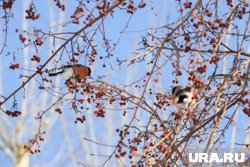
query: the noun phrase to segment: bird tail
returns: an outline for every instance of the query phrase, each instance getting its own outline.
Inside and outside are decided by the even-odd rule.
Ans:
[[[50,77],[59,75],[63,73],[65,71],[62,71],[54,73],[49,73],[49,75]]]

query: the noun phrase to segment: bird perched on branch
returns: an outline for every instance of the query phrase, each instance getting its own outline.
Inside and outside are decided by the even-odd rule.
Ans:
[[[88,75],[89,77],[91,73],[91,69],[89,67],[79,64],[72,64],[74,65],[69,65],[63,66],[57,69],[59,71],[54,73],[49,73],[49,75],[50,77],[55,76],[62,76],[66,78],[67,79],[81,80],[85,79]]]
[[[191,88],[190,87],[182,86],[175,86],[172,90],[173,103],[177,108],[184,109],[188,109],[190,106],[193,100],[193,96],[194,96],[193,92],[191,92]]]

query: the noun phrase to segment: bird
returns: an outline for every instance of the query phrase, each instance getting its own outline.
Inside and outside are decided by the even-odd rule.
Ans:
[[[190,106],[193,100],[193,92],[192,92],[190,87],[184,86],[175,86],[174,88],[173,86],[172,93],[172,102],[177,108],[182,109],[189,109]]]
[[[75,64],[71,65],[66,65],[59,68],[56,70],[60,70],[57,72],[53,73],[49,73],[49,77],[58,76],[62,76],[66,78],[67,79],[72,79],[77,81],[81,80],[80,81],[86,78],[86,77],[91,75],[91,69],[87,66],[85,66],[81,64]]]

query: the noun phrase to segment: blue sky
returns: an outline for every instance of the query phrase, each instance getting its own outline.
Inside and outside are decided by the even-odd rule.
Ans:
[[[132,115],[134,110],[128,110],[128,117],[123,117],[121,110],[113,110],[107,111],[105,118],[98,118],[94,117],[92,110],[83,112],[88,120],[83,124],[74,124],[75,115],[71,109],[69,103],[64,103],[63,108],[63,116],[50,112],[44,116],[49,120],[44,122],[44,130],[48,131],[45,137],[45,142],[41,142],[41,153],[32,155],[31,158],[31,166],[38,166],[76,166],[76,162],[81,162],[95,166],[102,164],[106,157],[100,157],[90,156],[91,153],[108,155],[112,152],[112,148],[103,147],[84,140],[81,138],[86,137],[101,143],[116,145],[118,140],[115,128],[121,128],[130,121]],[[61,11],[55,5],[54,1],[34,1],[37,10],[41,15],[41,19],[34,21],[25,20],[25,11],[30,1],[16,1],[12,9],[14,16],[9,23],[7,46],[1,56],[1,76],[2,87],[0,93],[7,96],[23,82],[23,79],[19,79],[20,74],[32,75],[33,71],[16,70],[9,70],[10,63],[20,63],[21,67],[25,67],[24,60],[26,58],[30,59],[35,53],[41,56],[41,63],[42,65],[51,54],[51,50],[56,50],[63,41],[57,40],[55,46],[51,46],[52,42],[48,38],[38,50],[38,54],[33,46],[29,46],[24,49],[20,49],[24,45],[18,40],[19,34],[15,30],[32,32],[34,28],[43,30],[46,32],[74,32],[80,29],[84,25],[70,25],[65,27],[57,26],[50,28],[52,24],[56,24],[69,21],[74,8],[77,4],[76,1],[65,1],[66,9],[65,13],[61,16]],[[110,75],[101,79],[102,80],[122,88],[123,86],[141,78],[152,68],[152,64],[146,64],[152,59],[151,55],[147,56],[143,62],[128,66],[126,65],[119,67],[116,61],[117,58],[127,60],[131,59],[135,55],[141,52],[139,43],[146,32],[161,36],[166,33],[166,29],[143,31],[145,29],[159,27],[168,23],[172,23],[181,15],[178,11],[177,2],[173,0],[172,1],[154,2],[148,2],[147,8],[139,10],[133,15],[118,44],[113,52],[114,56],[109,59],[102,60],[98,59],[92,66],[92,77],[96,78],[111,71]],[[45,92],[38,90],[37,82],[34,81],[29,84],[25,92],[26,96],[25,103],[17,106],[18,111],[25,108],[27,115],[20,118],[26,120],[23,126],[24,135],[21,137],[23,142],[27,143],[28,139],[34,135],[37,129],[38,121],[34,120],[36,113],[45,110],[47,107],[55,98]],[[104,22],[105,34],[112,46],[119,38],[131,15],[116,9],[113,17],[107,16]],[[150,82],[150,87],[155,90],[158,87],[161,93],[168,93],[173,85],[172,80],[173,79],[171,63],[167,57],[173,53],[169,50],[165,50],[161,59],[162,63],[168,61],[161,71],[160,85]],[[239,107],[236,123],[236,142],[242,143],[246,132],[241,130],[249,125],[249,120],[241,111]],[[64,84],[64,79],[53,78],[53,83],[49,84],[45,84],[45,86],[63,92],[67,92]],[[98,30],[95,40],[99,56],[105,57],[107,54],[103,45],[102,36]],[[144,111],[140,109],[138,115],[139,121],[135,121],[135,125],[143,126],[147,122],[150,115]],[[11,124],[11,128],[16,128],[14,125],[18,122],[18,118],[13,119],[2,114],[2,119],[7,119]],[[239,31],[243,33],[246,22],[246,16],[241,23],[236,21]],[[0,155],[2,161],[7,161],[2,165],[7,166],[11,165],[9,160],[1,150]],[[185,85],[187,82],[187,74],[183,71],[184,75],[179,78],[180,84]],[[127,90],[139,96],[143,89],[137,90],[132,87],[126,88]],[[64,51],[63,57],[60,61],[59,65],[64,64],[69,60],[67,55]],[[187,58],[192,54],[186,54],[182,52],[183,59],[183,66],[187,65]],[[223,3],[219,8],[219,15],[229,8]],[[88,66],[88,59],[81,55],[79,62]],[[236,48],[236,40],[232,37],[229,44],[232,49]],[[27,68],[33,70],[37,67],[37,63],[28,63]],[[22,99],[24,91],[20,91],[16,96],[17,100]],[[229,56],[227,70],[232,66],[232,57]],[[10,53],[15,52],[15,62],[12,56],[2,56],[7,54],[9,50]],[[169,108],[165,114],[163,111],[163,118],[170,114],[173,108]],[[51,61],[46,68],[50,69],[54,68],[54,61]],[[230,139],[225,139],[226,144],[222,147],[230,147]],[[230,127],[225,135],[231,137],[232,128]],[[144,98],[152,104],[153,102],[148,94]],[[72,150],[75,155],[73,161],[69,161]],[[2,31],[0,34],[1,39],[0,44],[3,43],[4,35]],[[119,108],[116,105],[110,106],[105,102],[107,108]],[[249,42],[247,42],[244,48],[246,53],[249,46]],[[10,100],[5,106],[7,108],[12,105]],[[180,37],[176,39],[181,44],[183,39]],[[86,33],[92,34],[91,29],[87,29]],[[36,79],[41,82],[41,77],[37,75]],[[155,39],[151,44],[157,44]],[[106,68],[101,68],[105,62]],[[71,35],[64,35],[65,39]],[[66,47],[70,52],[70,45]],[[58,55],[55,60],[59,59],[60,55]],[[3,26],[3,18],[0,22]],[[111,70],[116,67],[119,70]],[[236,31],[234,26],[231,30]],[[0,14],[3,15],[2,10]]]

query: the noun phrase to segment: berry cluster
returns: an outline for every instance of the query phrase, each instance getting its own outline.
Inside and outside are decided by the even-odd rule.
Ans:
[[[22,34],[19,34],[19,38],[23,44],[25,42],[27,38]]]
[[[11,9],[13,4],[15,0],[3,0],[3,2],[2,6],[3,10],[10,9]]]
[[[220,60],[220,57],[218,55],[214,55],[216,56],[213,56],[209,62],[210,64],[214,63],[213,64],[217,65]]]
[[[20,111],[13,111],[13,112],[8,110],[5,112],[8,116],[15,117],[17,117],[22,114],[21,113]]]
[[[14,70],[19,68],[21,66],[17,63],[16,64],[12,64],[8,67],[13,70]]]
[[[185,9],[188,9],[192,7],[192,2],[184,2],[183,4]]]
[[[39,56],[33,55],[33,58],[32,56],[31,61],[38,62],[39,63],[41,59]]]
[[[247,97],[244,101],[242,98],[241,104],[244,106],[243,111],[249,118],[250,116],[250,99],[248,98]],[[243,97],[249,95],[250,93],[250,92],[243,92],[242,95]]]
[[[99,109],[95,111],[94,110],[94,114],[96,117],[100,117],[104,118],[105,116],[105,111],[103,109]]]
[[[28,9],[25,11],[27,15],[25,18],[28,19],[30,19],[34,21],[35,20],[39,19],[40,18],[40,14],[36,14],[35,8],[33,6],[35,5],[30,5],[29,9]]]
[[[204,83],[202,79],[201,77],[200,79],[200,77],[196,75],[196,73],[192,71],[188,77],[189,82],[190,81],[193,81],[193,87],[196,89],[200,89],[204,88]]]
[[[63,11],[65,11],[65,5],[60,2],[60,0],[53,0],[56,2],[56,6],[62,10]]]
[[[74,12],[72,16],[70,17],[74,20],[73,21],[72,23],[77,24],[79,24],[79,16],[81,16],[82,15],[84,11],[83,8],[79,7],[77,7]]]
[[[43,38],[41,37],[37,37],[36,41],[35,39],[35,44],[39,46],[41,46],[43,43]]]
[[[80,122],[81,123],[85,123],[83,122],[87,120],[86,119],[85,116],[80,116],[82,117],[77,117],[75,121],[75,123]]]
[[[24,148],[32,154],[36,153],[40,153],[40,151],[39,147],[40,147],[38,143],[40,142],[38,141],[44,141],[44,138],[41,136],[46,134],[46,132],[44,131],[40,131],[40,128],[39,131],[33,138],[29,140],[29,143],[24,145]],[[32,147],[36,144],[38,148],[32,149]]]
[[[197,72],[199,72],[201,74],[205,73],[207,70],[207,65],[205,64],[206,65],[202,65],[198,67],[197,68]]]

